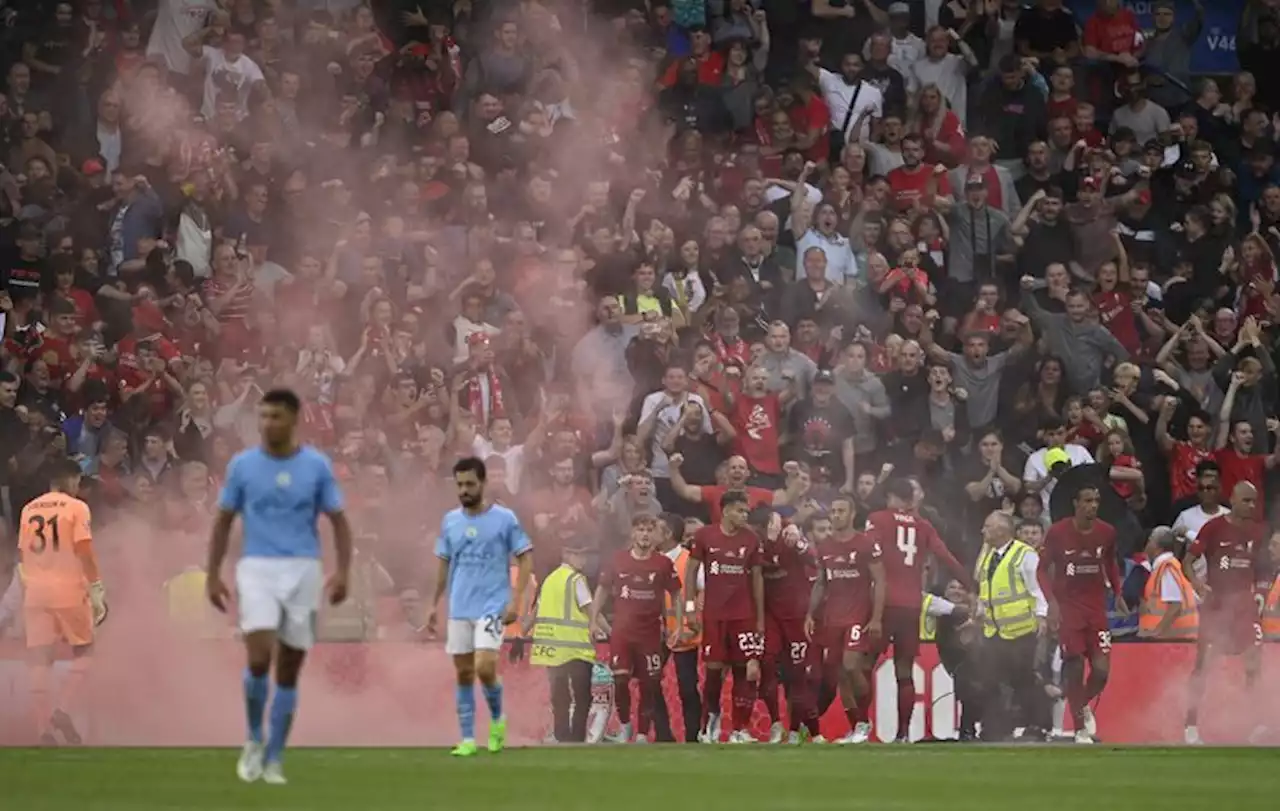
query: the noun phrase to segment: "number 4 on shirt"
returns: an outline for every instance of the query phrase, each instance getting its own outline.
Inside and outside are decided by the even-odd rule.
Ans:
[[[916,528],[913,526],[898,526],[896,530],[896,544],[898,549],[903,553],[904,563],[907,567],[913,567],[918,551],[918,547],[916,541]]]

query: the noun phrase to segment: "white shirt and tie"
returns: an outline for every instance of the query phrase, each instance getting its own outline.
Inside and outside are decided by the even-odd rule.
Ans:
[[[819,83],[823,98],[829,109],[832,129],[839,131],[843,128],[846,144],[869,138],[871,117],[883,117],[883,95],[879,89],[863,80],[848,85],[842,75],[820,68]],[[852,126],[863,112],[868,113],[864,119],[860,133],[850,133]],[[833,162],[840,156],[832,156]],[[853,108],[850,115],[851,104]]]

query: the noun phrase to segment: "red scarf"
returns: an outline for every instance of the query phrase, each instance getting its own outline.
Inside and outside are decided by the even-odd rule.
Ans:
[[[728,343],[716,332],[713,336],[713,346],[721,363],[725,363],[731,360],[737,360],[744,368],[750,365],[750,349],[746,342],[740,337],[735,338],[732,342]]]
[[[489,390],[488,411],[488,416],[490,420],[496,417],[505,415],[504,399],[499,376],[491,365],[488,369],[479,371],[468,381],[468,405],[477,426],[486,426],[484,393],[479,379],[482,374],[487,376]]]

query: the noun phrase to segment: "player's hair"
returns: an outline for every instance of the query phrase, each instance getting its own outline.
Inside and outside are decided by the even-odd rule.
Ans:
[[[1101,489],[1099,485],[1089,482],[1091,483],[1086,483],[1079,487],[1072,498],[1073,502],[1079,499],[1084,492],[1089,491],[1093,491],[1101,497]]]
[[[894,498],[904,503],[909,504],[913,501],[915,492],[910,480],[903,478],[896,478],[887,482],[885,489],[886,496],[890,498]]]
[[[486,481],[487,471],[485,464],[482,459],[472,456],[460,459],[454,464],[452,471],[454,476],[465,473],[474,473],[480,482]]]
[[[301,402],[296,393],[289,389],[281,388],[275,388],[266,392],[261,399],[261,404],[266,405],[277,405],[283,407],[293,415],[297,415],[301,407]]]
[[[719,505],[722,511],[726,509],[730,506],[738,504],[745,505],[749,504],[749,500],[746,492],[742,490],[728,490],[721,495]]]
[[[83,472],[79,464],[68,458],[61,458],[52,463],[49,472],[49,479],[51,486],[57,486],[82,476]]]
[[[833,506],[836,502],[843,502],[848,503],[856,512],[856,502],[854,497],[847,493],[837,493],[831,498],[829,503]],[[824,513],[824,517],[828,517]]]
[[[666,526],[671,533],[676,544],[683,542],[685,526],[683,517],[671,512],[664,512],[658,517]]]

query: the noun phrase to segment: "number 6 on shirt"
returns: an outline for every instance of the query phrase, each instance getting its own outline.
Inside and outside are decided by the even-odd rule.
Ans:
[[[909,567],[913,566],[918,549],[916,542],[916,528],[913,526],[898,526],[896,534],[896,544],[898,549],[903,553],[904,559],[904,564]]]

